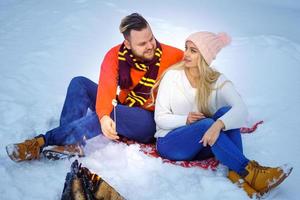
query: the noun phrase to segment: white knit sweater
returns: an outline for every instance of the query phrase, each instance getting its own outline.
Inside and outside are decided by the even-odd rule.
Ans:
[[[196,89],[192,87],[183,70],[171,70],[166,73],[161,82],[159,88],[155,105],[155,112],[156,130],[155,137],[164,137],[170,131],[176,128],[186,125],[187,117],[190,112],[199,112],[196,103]],[[226,82],[223,86],[219,88],[227,79],[223,74],[218,79],[213,87],[219,89],[213,90],[209,100],[209,109],[211,113],[215,113],[220,108],[224,106],[231,106],[232,108],[220,118],[225,126],[225,130],[239,128],[245,123],[248,113],[245,104],[231,82]]]

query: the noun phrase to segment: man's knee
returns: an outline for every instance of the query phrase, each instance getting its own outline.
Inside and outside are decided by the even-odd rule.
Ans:
[[[69,85],[71,86],[72,85],[79,85],[83,83],[84,81],[89,80],[85,77],[81,76],[75,76],[77,77],[73,77],[72,80],[71,80]]]

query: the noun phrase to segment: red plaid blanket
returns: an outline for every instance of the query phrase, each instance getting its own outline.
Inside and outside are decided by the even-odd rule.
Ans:
[[[205,160],[197,161],[198,160],[192,161],[173,161],[166,159],[160,157],[157,151],[156,150],[155,144],[142,144],[132,140],[130,140],[126,138],[121,138],[121,142],[123,142],[129,145],[135,144],[139,145],[139,147],[140,151],[147,155],[151,157],[157,158],[161,158],[163,162],[166,163],[170,163],[176,165],[177,165],[188,168],[193,167],[197,167],[205,169],[217,170],[216,169],[219,164],[219,161],[214,158],[210,158]],[[251,127],[243,127],[240,129],[242,134],[249,134],[255,131],[259,125],[263,123],[263,121],[260,121],[256,123]]]

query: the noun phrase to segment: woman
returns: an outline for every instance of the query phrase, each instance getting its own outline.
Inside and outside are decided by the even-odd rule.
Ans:
[[[188,37],[185,44],[184,60],[170,68],[156,84],[159,88],[155,105],[155,118],[157,129],[155,136],[157,139],[157,149],[159,154],[164,158],[172,160],[197,160],[204,159],[215,156],[219,161],[230,169],[228,176],[232,182],[239,182],[239,186],[243,188],[250,197],[257,196],[261,196],[279,184],[288,176],[292,169],[291,167],[286,171],[279,167],[263,167],[255,161],[250,161],[243,153],[240,128],[245,122],[247,115],[247,109],[243,101],[231,82],[221,73],[210,67],[210,65],[220,50],[225,46],[230,43],[230,38],[226,33],[216,34],[209,32],[197,32]]]

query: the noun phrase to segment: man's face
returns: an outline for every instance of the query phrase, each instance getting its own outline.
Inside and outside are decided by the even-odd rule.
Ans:
[[[125,46],[129,49],[131,49],[133,53],[137,58],[142,60],[145,61],[149,61],[153,59],[154,57],[156,46],[156,42],[151,29],[148,25],[147,27],[139,31],[133,30],[131,30],[129,38],[125,40]]]

